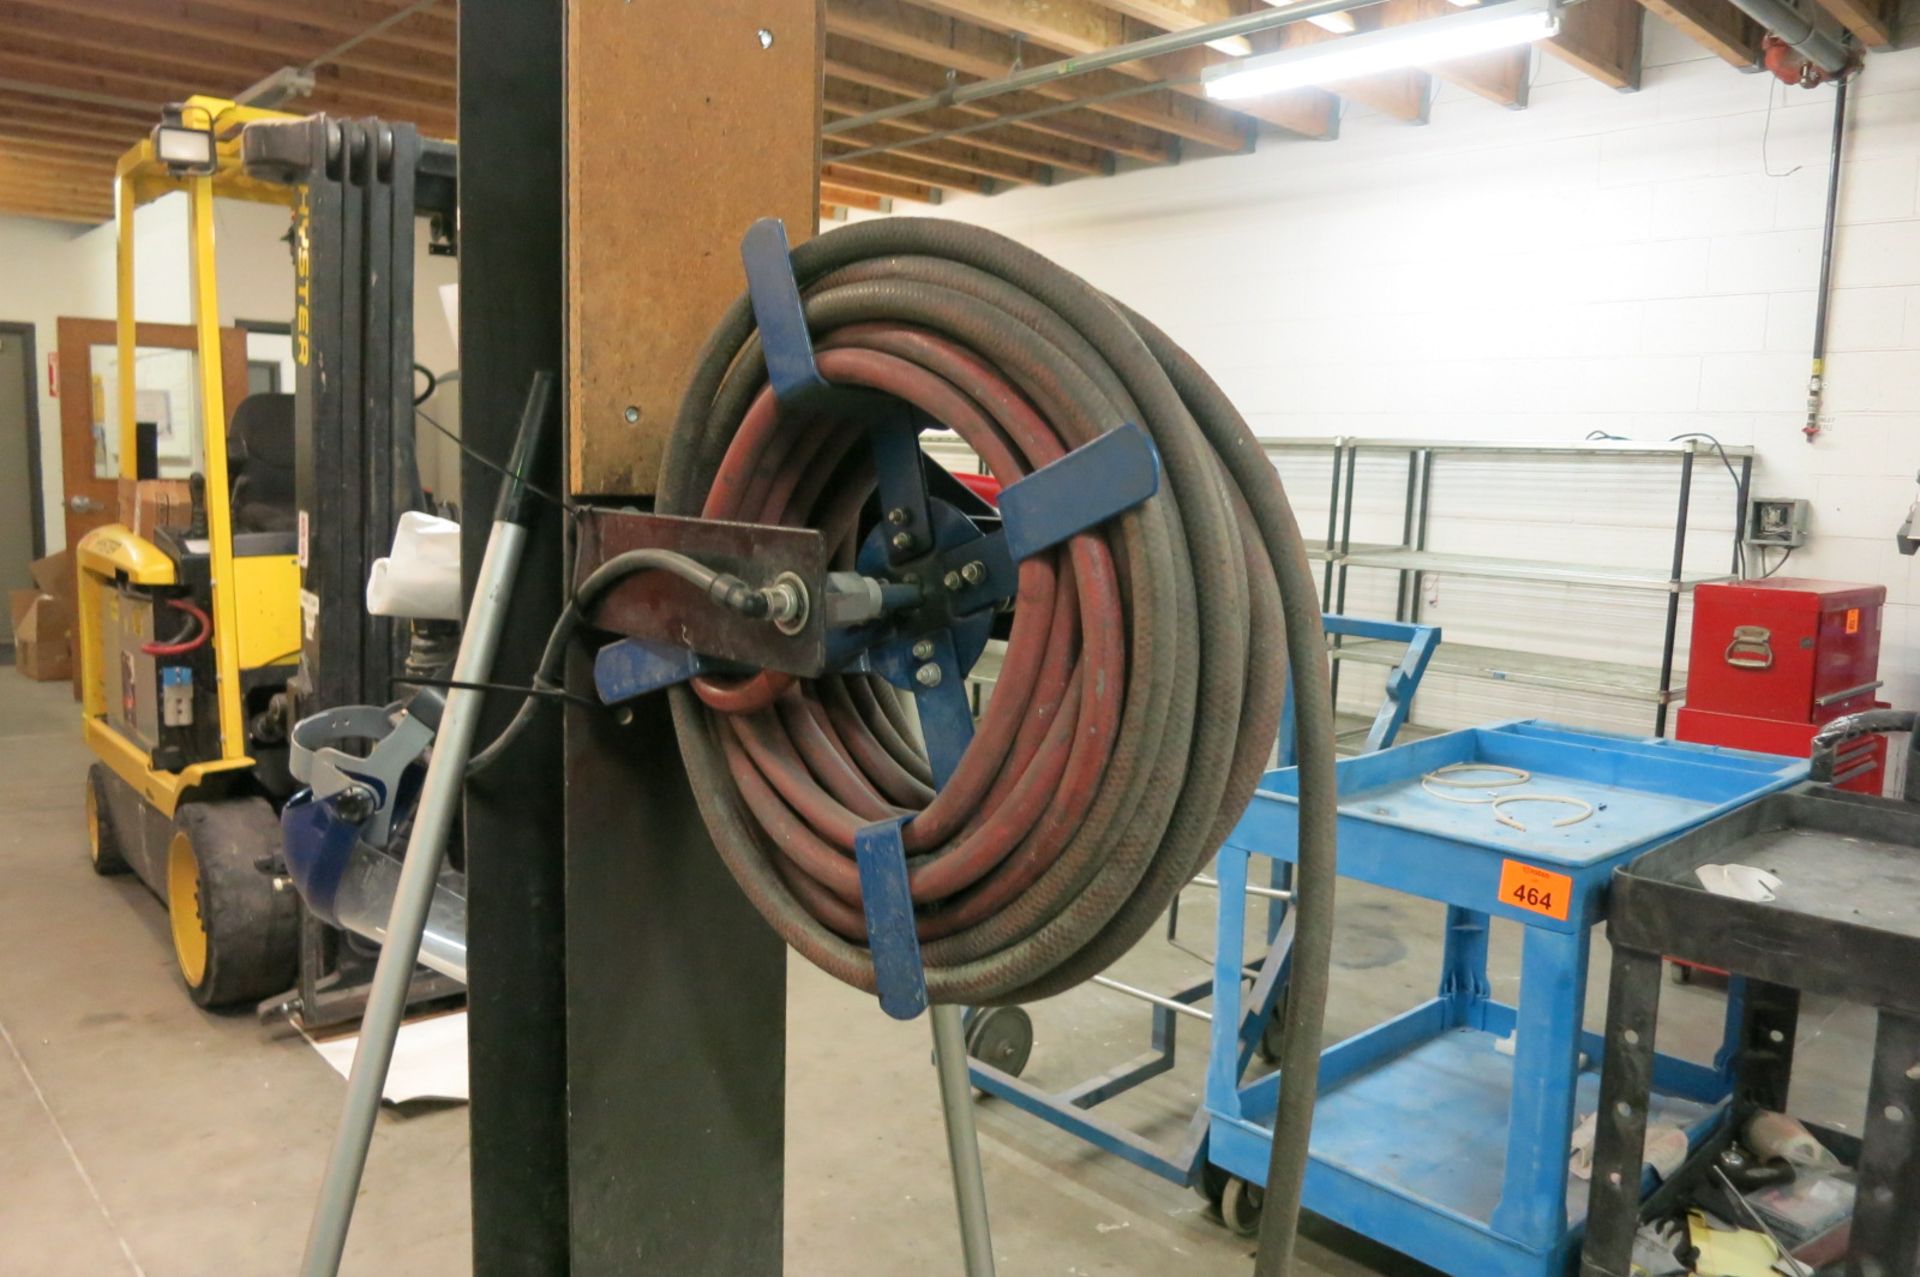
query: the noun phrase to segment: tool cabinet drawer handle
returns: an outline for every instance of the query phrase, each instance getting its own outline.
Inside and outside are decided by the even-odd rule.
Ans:
[[[1770,631],[1764,626],[1736,626],[1724,656],[1727,664],[1742,668],[1767,669],[1773,665],[1773,655],[1770,644]]]

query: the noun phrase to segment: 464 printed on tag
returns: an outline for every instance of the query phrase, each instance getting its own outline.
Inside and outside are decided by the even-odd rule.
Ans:
[[[1531,911],[1561,920],[1568,919],[1573,884],[1570,877],[1509,859],[1503,861],[1498,894],[1500,902],[1516,908]]]

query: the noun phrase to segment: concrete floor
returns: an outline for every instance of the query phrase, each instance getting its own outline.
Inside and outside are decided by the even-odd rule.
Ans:
[[[343,1083],[288,1029],[196,1010],[178,987],[162,908],[133,878],[98,879],[87,866],[81,804],[84,763],[68,689],[0,670],[0,1092],[0,1272],[40,1275],[142,1273],[155,1277],[249,1276],[293,1271]],[[795,1277],[856,1277],[956,1271],[957,1242],[925,1024],[893,1024],[860,996],[796,961],[790,975],[787,1249]],[[1000,1271],[1005,1277],[1159,1275],[1245,1277],[1253,1248],[1208,1218],[1199,1200],[988,1100],[978,1111]],[[348,1254],[348,1273],[445,1275],[469,1270],[466,1110],[455,1106],[383,1114]],[[1360,886],[1344,886],[1328,1039],[1340,1039],[1428,996],[1436,967],[1439,909]],[[1035,1007],[1038,1043],[1027,1077],[1060,1084],[1106,1068],[1142,1049],[1146,1020],[1139,1005],[1095,988]],[[1872,1018],[1858,1008],[1814,1005],[1804,1014],[1795,1105],[1804,1115],[1858,1130]],[[1198,1102],[1201,1036],[1191,1031],[1180,1068],[1112,1107],[1143,1130],[1173,1137]],[[1300,1270],[1319,1275],[1428,1273],[1354,1235],[1311,1224]],[[1715,1041],[1721,995],[1708,989],[1669,989],[1661,1046],[1699,1056]],[[1195,978],[1201,966],[1153,936],[1115,969],[1119,978],[1161,989]],[[1513,928],[1495,929],[1494,992],[1510,997],[1517,985]],[[1189,908],[1185,940],[1205,952],[1209,908]],[[1596,953],[1589,1023],[1597,1023],[1607,962]]]

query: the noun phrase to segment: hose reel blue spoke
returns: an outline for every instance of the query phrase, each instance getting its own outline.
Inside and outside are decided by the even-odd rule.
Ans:
[[[912,816],[902,816],[866,826],[855,834],[855,852],[876,980],[876,992],[883,1010],[893,1018],[905,1020],[917,1017],[928,1005],[924,968],[920,954],[901,830]]]

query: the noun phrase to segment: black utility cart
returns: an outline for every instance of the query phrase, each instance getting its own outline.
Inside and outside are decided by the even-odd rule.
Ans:
[[[1615,872],[1607,927],[1613,953],[1604,1068],[1582,1277],[1626,1277],[1638,1223],[1674,1205],[1696,1163],[1704,1165],[1714,1150],[1705,1148],[1647,1202],[1642,1201],[1642,1166],[1663,955],[1727,971],[1747,980],[1742,1053],[1727,1131],[1737,1131],[1756,1108],[1785,1110],[1802,991],[1876,1007],[1878,1027],[1857,1175],[1851,1239],[1843,1261],[1821,1271],[1856,1277],[1911,1277],[1920,1272],[1920,800],[1920,769],[1910,748],[1905,801],[1845,793],[1827,786],[1835,746],[1866,731],[1912,731],[1914,714],[1878,711],[1838,721],[1816,743],[1813,781],[1700,827]],[[1771,902],[1750,902],[1707,892],[1694,870],[1711,863],[1743,863],[1767,869],[1783,880]]]

